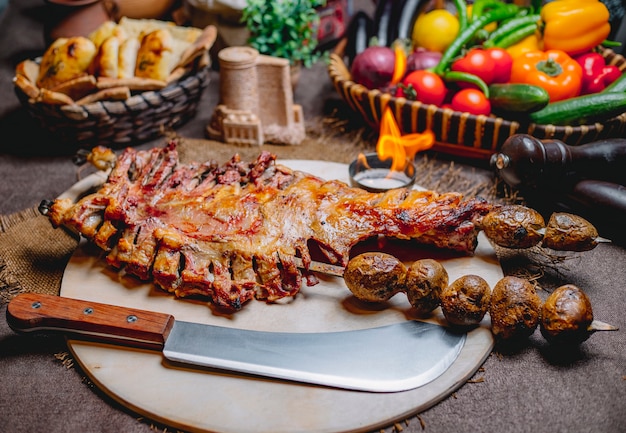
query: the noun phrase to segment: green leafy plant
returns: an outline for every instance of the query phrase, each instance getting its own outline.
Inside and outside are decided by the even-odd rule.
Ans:
[[[316,49],[318,44],[317,33],[320,19],[316,8],[325,4],[326,0],[247,0],[246,5],[242,12],[242,19],[250,33],[248,43],[262,54],[288,59],[292,65],[300,63],[305,67],[309,67],[320,58],[321,54]]]

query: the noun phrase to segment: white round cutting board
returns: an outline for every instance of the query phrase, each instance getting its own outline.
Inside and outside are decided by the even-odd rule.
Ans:
[[[381,428],[425,410],[459,388],[482,364],[493,348],[493,338],[486,318],[481,325],[468,333],[466,341],[457,359],[441,376],[426,385],[407,391],[392,393],[375,393],[345,390],[206,369],[187,368],[169,363],[158,352],[73,340],[67,342],[75,358],[92,381],[110,396],[136,413],[178,429],[203,432],[270,432],[274,433],[370,431]],[[399,293],[383,306],[363,304],[352,296],[341,278],[318,275],[320,284],[305,288],[294,298],[273,305],[254,300],[232,315],[215,314],[203,301],[178,299],[151,285],[126,276],[107,266],[94,247],[82,242],[69,262],[63,277],[61,292],[62,296],[173,314],[179,320],[263,331],[320,332],[368,328],[414,319],[413,311],[404,294]],[[481,233],[476,253],[470,257],[434,257],[444,265],[451,281],[465,274],[480,274],[492,287],[504,275],[489,243]],[[326,178],[347,181],[348,169],[344,164],[315,161],[287,160],[279,163]],[[103,174],[95,174],[76,185],[62,196],[74,197],[103,181]],[[434,253],[415,250],[414,258],[411,251],[403,251],[402,256],[414,261]],[[430,321],[446,323],[438,308]]]

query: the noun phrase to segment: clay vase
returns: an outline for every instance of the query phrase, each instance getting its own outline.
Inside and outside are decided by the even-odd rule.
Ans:
[[[106,8],[116,21],[123,17],[138,19],[163,19],[171,10],[175,4],[175,0],[152,0],[148,1],[144,0],[103,0]]]
[[[103,23],[111,18],[102,1],[100,0],[47,0],[47,19],[44,25],[44,35],[45,39],[48,44],[61,37],[86,36],[98,27]]]

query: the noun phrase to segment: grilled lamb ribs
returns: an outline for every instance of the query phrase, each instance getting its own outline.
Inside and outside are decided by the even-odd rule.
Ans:
[[[109,264],[143,280],[151,280],[158,286],[180,297],[198,295],[209,298],[214,306],[236,311],[253,298],[270,302],[296,295],[304,279],[309,287],[319,282],[309,268],[312,244],[318,246],[330,263],[345,266],[349,260],[351,248],[361,241],[377,235],[409,240],[469,254],[476,248],[480,219],[494,207],[481,198],[464,199],[460,194],[398,189],[383,193],[371,193],[335,180],[323,180],[310,174],[290,169],[275,162],[276,156],[264,151],[251,163],[242,162],[237,154],[223,165],[213,162],[183,164],[179,162],[175,141],[163,147],[142,151],[127,149],[116,159],[107,180],[98,191],[77,200],[56,199],[46,213],[54,227],[67,226],[74,229],[108,253],[106,259]],[[303,269],[297,267],[295,257],[300,257]],[[93,154],[111,155],[101,150]]]

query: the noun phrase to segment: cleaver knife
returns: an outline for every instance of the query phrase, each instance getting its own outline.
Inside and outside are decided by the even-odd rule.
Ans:
[[[43,294],[25,293],[13,298],[7,308],[7,321],[10,327],[18,332],[49,330],[66,332],[73,336],[162,351],[164,357],[175,365],[181,363],[300,382],[354,390],[374,392],[399,392],[423,386],[443,374],[457,358],[466,341],[466,334],[454,332],[436,324],[411,320],[381,327],[334,332],[306,333],[272,332],[248,330],[180,321],[168,314]]]

